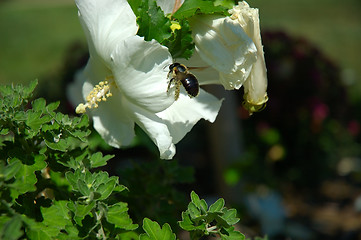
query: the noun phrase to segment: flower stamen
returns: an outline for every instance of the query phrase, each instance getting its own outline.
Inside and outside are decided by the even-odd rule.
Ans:
[[[112,96],[112,94],[110,91],[111,85],[115,84],[114,83],[114,78],[115,77],[111,76],[110,77],[106,77],[104,81],[99,82],[92,90],[88,95],[86,98],[86,104],[82,103],[77,106],[75,110],[77,114],[84,113],[85,113],[87,108],[91,109],[94,108],[98,108],[98,104],[103,101],[107,101],[107,97],[108,98]]]

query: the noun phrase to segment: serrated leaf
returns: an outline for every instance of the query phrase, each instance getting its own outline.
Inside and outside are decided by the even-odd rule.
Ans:
[[[190,197],[191,195],[191,200],[194,205],[198,208],[200,208],[201,202],[201,201],[198,195],[193,191],[192,190]]]
[[[27,231],[27,233],[28,239],[35,240],[51,240],[52,238],[44,231],[40,229],[31,229]]]
[[[4,168],[3,172],[5,180],[6,181],[12,178],[19,172],[23,165],[20,160],[17,159],[13,161],[8,165]]]
[[[200,0],[186,0],[182,5],[173,15],[173,17],[179,19],[188,18],[195,15],[196,14],[212,14],[216,13],[225,15],[227,12],[227,8],[224,7],[219,5],[217,6],[214,5],[214,1]]]
[[[65,176],[69,183],[72,187],[74,190],[78,190],[77,180],[78,180],[80,174],[81,174],[80,170],[81,169],[77,170],[73,173],[74,172],[67,172],[66,171]]]
[[[182,221],[178,222],[179,226],[183,229],[187,231],[192,231],[197,229],[197,226],[194,226],[194,224],[190,217],[186,212],[182,212]]]
[[[21,228],[23,224],[21,218],[17,215],[15,215],[6,222],[5,223],[1,228],[0,237],[0,239],[14,240],[19,239],[23,234],[23,230],[22,232]]]
[[[110,155],[102,156],[104,155],[100,152],[98,152],[94,154],[90,157],[90,163],[92,168],[96,168],[99,167],[104,166],[106,165],[108,160],[114,157],[114,155]]]
[[[32,81],[31,81],[29,85],[28,86],[24,86],[22,90],[23,94],[23,98],[27,98],[32,95],[33,92],[38,84],[38,80],[36,79]]]
[[[237,223],[240,219],[235,216],[237,216],[237,212],[236,209],[229,209],[224,211],[224,216],[223,214],[222,219],[224,219],[229,225],[233,225]]]
[[[141,234],[139,239],[142,240],[174,240],[176,239],[176,235],[172,232],[170,225],[166,223],[161,228],[159,224],[158,223],[147,218],[146,217],[143,221],[143,228],[146,233],[145,234]]]
[[[60,101],[55,102],[51,103],[46,106],[46,109],[49,114],[52,114],[54,110],[55,110],[59,107],[60,103]]]
[[[32,103],[32,107],[34,111],[44,112],[46,106],[46,102],[45,99],[41,98],[39,98],[35,100]]]
[[[138,11],[137,20],[138,26],[139,24],[139,29],[137,35],[144,37],[146,41],[150,41],[150,40],[154,39],[161,43],[166,39],[168,39],[171,35],[171,28],[170,30],[171,23],[169,18],[165,17],[164,13],[161,8],[157,6],[156,2],[151,0],[144,0],[139,7],[142,11]]]
[[[82,179],[78,179],[77,182],[77,187],[80,193],[84,196],[89,196],[91,192],[91,191],[86,182]]]
[[[174,32],[171,37],[166,40],[162,43],[163,45],[167,46],[173,58],[183,58],[188,59],[192,56],[194,47],[193,38],[192,38],[190,26],[188,21],[186,20],[180,20],[179,24],[181,28],[174,31]]]
[[[202,214],[206,214],[208,209],[208,206],[205,200],[203,199],[201,199],[200,204],[200,209]]]
[[[134,230],[139,227],[138,226],[137,224],[133,224],[133,223],[130,217],[129,218],[127,203],[120,202],[118,203],[108,207],[107,211],[106,216],[108,222],[113,224],[118,228],[126,230]]]
[[[88,215],[95,206],[95,201],[93,201],[89,204],[85,205],[76,203],[74,206],[74,216],[76,221],[80,226],[81,224],[81,220],[83,220],[86,215]],[[68,205],[69,207],[69,204]]]
[[[201,217],[201,212],[193,202],[190,202],[188,206],[188,211],[189,213],[191,218],[194,219],[200,217]]]
[[[214,203],[210,206],[208,211],[213,213],[216,212],[220,212],[223,208],[225,204],[225,202],[223,198],[218,199],[215,203]]]
[[[68,202],[69,201],[54,201],[54,204],[48,208],[41,207],[41,210],[43,218],[44,218],[43,223],[44,224],[51,227],[59,229],[59,230],[64,229],[67,224],[71,225],[72,224],[68,213],[69,211],[67,207],[66,206]]]
[[[245,236],[241,233],[237,231],[234,230],[234,227],[229,227],[231,228],[223,229],[227,232],[226,233],[222,233],[222,230],[220,234],[221,238],[221,239],[228,240],[244,240],[245,238]]]
[[[67,152],[68,150],[69,145],[68,145],[67,141],[63,139],[59,139],[56,143],[53,139],[52,141],[46,140],[44,141],[47,147],[48,147],[53,150],[64,152]]]
[[[100,193],[101,194],[101,198],[100,196],[99,200],[103,200],[109,197],[110,195],[113,191],[116,185],[117,181],[115,179],[111,179],[106,183],[104,183],[100,184],[96,190],[96,192]]]

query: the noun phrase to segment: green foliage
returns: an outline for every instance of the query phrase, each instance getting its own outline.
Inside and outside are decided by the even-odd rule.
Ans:
[[[156,222],[144,217],[146,207],[166,216],[177,203],[183,203],[181,195],[171,187],[176,183],[187,183],[192,180],[193,169],[181,167],[174,161],[160,161],[156,163],[142,164],[130,171],[123,171],[124,181],[130,185],[133,192],[119,183],[120,179],[96,168],[106,165],[113,155],[104,155],[99,152],[93,153],[94,146],[87,141],[90,133],[87,115],[80,117],[71,117],[56,111],[60,102],[48,104],[41,98],[31,101],[32,94],[38,82],[34,81],[27,88],[20,85],[12,86],[0,86],[0,239],[79,239],[168,240],[176,239],[176,235],[172,232],[171,224],[176,221],[160,216],[159,221],[170,221],[161,226]],[[208,208],[207,203],[192,192],[188,209],[182,214],[183,220],[178,224],[185,230],[190,232],[192,239],[197,239],[212,234],[217,234],[223,239],[245,239],[242,234],[234,230],[234,226],[239,220],[236,216],[236,210],[224,208],[224,200],[220,199]],[[130,206],[134,207],[135,215],[143,220],[143,233],[129,216]],[[160,209],[155,208],[151,201],[139,202],[142,208],[137,208],[136,199],[148,199],[154,198]],[[131,179],[139,178],[140,174],[144,178],[138,186]],[[150,170],[154,171],[154,175],[145,173]],[[128,202],[120,201],[127,198]]]
[[[182,213],[182,221],[179,222],[180,227],[185,230],[190,232],[191,239],[198,239],[203,236],[218,234],[222,239],[236,239],[243,240],[245,237],[241,232],[235,231],[232,225],[236,224],[240,220],[236,216],[238,212],[234,209],[228,209],[224,207],[225,203],[222,198],[219,199],[209,207],[204,199],[200,199],[196,193],[192,191],[191,196],[191,200],[186,211]]]
[[[212,14],[227,15],[227,11],[228,9],[221,5],[217,5],[216,7],[214,1],[202,0],[186,0],[173,16],[174,18],[181,19],[188,18],[193,16],[197,14]]]
[[[145,232],[145,234],[141,234],[139,240],[175,240],[177,236],[173,233],[169,224],[164,224],[161,228],[160,225],[156,222],[149,220],[151,219],[145,218],[143,222],[143,228]]]
[[[137,17],[137,21],[139,28],[137,35],[142,36],[148,41],[154,39],[168,47],[170,52],[174,58],[190,58],[193,53],[194,46],[193,39],[191,35],[191,27],[189,24],[188,19],[197,14],[214,14],[227,15],[227,9],[226,7],[230,5],[229,1],[217,1],[219,2],[200,0],[186,0],[178,10],[173,15],[169,14],[165,15],[161,8],[157,6],[156,2],[153,0],[132,0],[128,1]],[[172,30],[171,25],[176,25],[177,28]]]
[[[88,149],[87,138],[89,134],[87,115],[71,118],[67,115],[55,111],[60,103],[52,103],[47,105],[45,100],[41,98],[31,101],[32,93],[38,83],[34,80],[29,87],[15,86],[0,86],[0,147],[0,195],[1,199],[0,210],[0,239],[17,239],[21,238],[36,239],[63,239],[116,237],[124,232],[135,230],[138,226],[129,218],[127,203],[116,201],[115,194],[126,190],[125,186],[119,184],[117,176],[109,176],[107,172],[99,171],[90,169],[104,166],[112,156],[99,153],[93,153]]]

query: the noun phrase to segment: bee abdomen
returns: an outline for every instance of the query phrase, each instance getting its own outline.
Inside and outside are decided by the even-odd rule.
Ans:
[[[187,92],[190,96],[195,97],[199,94],[199,85],[198,81],[194,75],[189,73],[187,74],[186,74],[185,78],[181,80],[184,87]]]

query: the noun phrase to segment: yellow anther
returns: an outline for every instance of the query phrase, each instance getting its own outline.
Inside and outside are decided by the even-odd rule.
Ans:
[[[110,91],[110,85],[114,85],[113,76],[109,77],[105,78],[111,80],[110,82],[107,80],[102,81],[93,88],[86,98],[86,103],[84,104],[82,103],[78,105],[75,111],[79,114],[81,113],[85,113],[86,112],[86,108],[92,109],[93,108],[98,108],[98,104],[102,101],[106,101],[107,99],[108,98],[112,96],[112,94]]]
[[[175,30],[180,30],[181,28],[180,24],[176,21],[171,21],[171,26],[170,27],[172,32],[173,32],[174,34]]]

